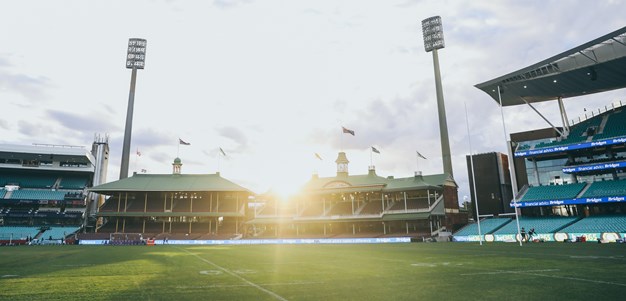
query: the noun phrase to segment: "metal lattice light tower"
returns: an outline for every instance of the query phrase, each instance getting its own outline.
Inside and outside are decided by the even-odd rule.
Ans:
[[[137,73],[137,69],[144,69],[145,63],[145,58],[147,41],[145,39],[135,38],[129,38],[126,63],[126,68],[132,69],[129,97],[126,120],[121,162],[119,179],[123,179],[128,177],[130,149],[132,128],[132,123],[134,103],[135,86]]]
[[[445,47],[441,17],[439,15],[422,20],[422,26],[425,52],[433,52],[433,58],[437,99],[439,122],[440,136],[442,152],[442,156],[444,173],[453,176],[451,157],[450,145],[449,141],[445,108],[439,66],[438,54],[437,50]]]

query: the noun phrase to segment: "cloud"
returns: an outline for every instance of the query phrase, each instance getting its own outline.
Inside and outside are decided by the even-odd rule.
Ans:
[[[142,129],[138,129],[135,131],[133,131],[132,138],[133,145],[142,148],[146,148],[160,146],[174,146],[177,141],[175,136],[166,133],[160,132],[152,128]]]
[[[13,64],[10,64],[9,60],[5,59],[7,58],[0,57],[0,67],[9,67]]]
[[[85,112],[75,113],[71,113],[63,111],[52,110],[48,110],[46,115],[53,120],[58,122],[63,126],[68,129],[81,132],[91,136],[94,133],[107,133],[119,130],[119,127],[108,118],[103,118],[102,114],[89,114]]]
[[[49,79],[45,77],[34,77],[23,74],[14,74],[0,69],[0,89],[14,92],[32,101],[40,101],[46,97],[46,90],[49,86]],[[0,68],[2,65],[2,61],[0,61]]]
[[[235,142],[238,144],[234,150],[228,150],[234,152],[238,152],[243,151],[248,149],[248,139],[244,132],[243,132],[237,128],[231,126],[222,127],[217,129],[219,135]]]
[[[31,137],[35,137],[44,136],[47,132],[49,129],[49,125],[45,125],[34,123],[25,120],[21,120],[19,121],[18,122],[18,132],[26,136]]]
[[[232,8],[241,5],[248,4],[254,1],[250,0],[214,0],[213,3],[214,6],[224,9]]]

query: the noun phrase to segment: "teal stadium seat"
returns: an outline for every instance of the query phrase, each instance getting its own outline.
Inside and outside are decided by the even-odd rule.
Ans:
[[[584,218],[577,222],[560,231],[560,232],[573,233],[598,233],[609,232],[626,233],[626,215],[616,215],[614,216],[591,216]]]
[[[512,218],[487,218],[480,221],[481,230],[481,234],[489,234],[510,222],[511,222]],[[453,235],[457,236],[478,235],[478,223],[473,223],[467,225]]]
[[[606,139],[623,136],[626,136],[626,124],[624,121],[626,118],[626,109],[623,108],[619,111],[617,111],[609,116],[605,125],[601,133],[594,136],[594,140],[601,140]]]
[[[626,180],[615,180],[613,181],[600,181],[592,183],[590,187],[586,190],[582,197],[588,198],[597,197],[622,196],[626,196]]]
[[[66,192],[64,191],[39,190],[19,189],[21,190],[16,190],[12,192],[11,199],[35,200],[64,200]]]
[[[572,183],[574,184],[556,185],[541,186],[533,187],[529,187],[527,191],[522,198],[521,202],[533,201],[548,200],[571,199],[575,198],[582,190],[588,183]]]
[[[579,218],[576,217],[519,217],[520,228],[524,227],[527,233],[530,229],[534,228],[537,233],[553,233],[559,231],[563,228],[574,222]],[[517,224],[514,220],[496,231],[494,234],[517,234]]]

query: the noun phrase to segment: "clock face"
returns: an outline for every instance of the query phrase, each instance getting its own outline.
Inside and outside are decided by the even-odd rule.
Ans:
[[[347,172],[348,168],[348,165],[346,164],[338,164],[337,169],[340,172]]]

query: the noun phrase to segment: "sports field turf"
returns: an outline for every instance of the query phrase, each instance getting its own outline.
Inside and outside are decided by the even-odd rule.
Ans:
[[[626,244],[564,243],[538,243],[521,246],[513,243],[493,243],[480,246],[474,243],[412,243],[407,244],[321,245],[158,246],[30,246],[0,248],[0,300],[324,300],[623,300],[626,295]]]

